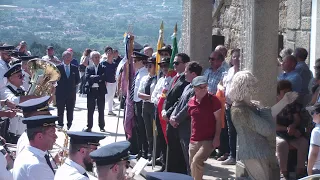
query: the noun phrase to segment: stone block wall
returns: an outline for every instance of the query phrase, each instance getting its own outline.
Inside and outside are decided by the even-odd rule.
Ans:
[[[297,47],[301,47],[306,48],[309,53],[310,47],[311,19],[311,4],[312,0],[279,0],[279,34],[282,34],[284,37],[284,47],[293,49]],[[213,29],[212,34],[225,36],[225,44],[229,49],[234,48],[240,48],[243,25],[243,0],[215,0],[216,5],[213,11]]]

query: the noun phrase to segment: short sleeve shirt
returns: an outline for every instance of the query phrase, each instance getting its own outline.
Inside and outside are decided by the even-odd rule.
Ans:
[[[315,128],[312,131],[310,141],[309,156],[310,158],[310,154],[311,146],[314,145],[320,147],[320,126],[318,123]],[[320,154],[319,152],[317,158],[313,167],[313,169],[320,169]]]
[[[195,96],[194,96],[189,100],[188,105],[188,114],[190,115],[191,119],[191,134],[190,141],[196,141],[213,140],[215,133],[216,123],[216,119],[213,113],[221,109],[221,103],[217,97],[208,93],[208,94],[203,97],[200,103],[197,102]]]
[[[116,75],[117,64],[115,62],[109,63],[107,61],[103,61],[102,63],[105,67],[106,74],[107,74],[106,78],[106,82],[111,83],[115,83],[116,81],[115,75]]]

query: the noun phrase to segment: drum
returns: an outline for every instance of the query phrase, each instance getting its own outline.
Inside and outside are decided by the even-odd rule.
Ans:
[[[21,136],[22,133],[25,132],[26,128],[26,125],[22,123],[23,116],[17,114],[15,117],[10,119],[9,129],[9,133],[11,133],[15,135],[16,136]]]

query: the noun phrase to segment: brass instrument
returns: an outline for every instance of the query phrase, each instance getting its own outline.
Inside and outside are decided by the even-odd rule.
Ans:
[[[28,91],[27,95],[38,95],[36,96],[52,95],[53,89],[54,91],[54,86],[55,82],[59,80],[61,76],[59,71],[55,64],[52,63],[48,61],[37,58],[28,61],[27,65],[31,73],[31,82],[30,80],[31,85]]]
[[[61,128],[57,128],[58,130],[59,131],[63,133],[65,137],[64,142],[62,147],[59,145],[55,143],[55,145],[57,145],[61,150],[61,152],[59,152],[60,158],[60,167],[63,163],[64,165],[65,160],[68,156],[68,152],[69,140],[69,136],[67,135],[67,131]]]

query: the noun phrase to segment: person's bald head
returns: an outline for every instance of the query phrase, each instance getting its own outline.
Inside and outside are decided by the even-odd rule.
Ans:
[[[286,72],[286,73],[289,72],[293,71],[295,69],[297,62],[297,61],[296,57],[292,55],[289,55],[285,57],[282,63],[282,70]]]
[[[222,45],[218,45],[215,49],[215,51],[220,51],[225,58],[227,55],[227,51],[228,51],[226,47]]]

